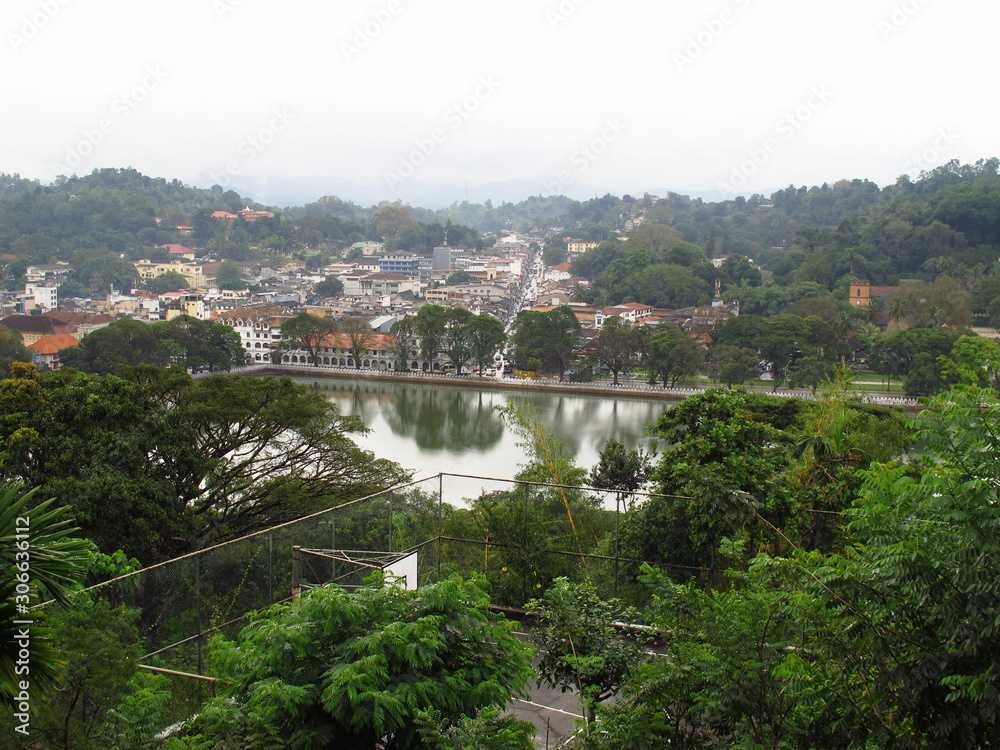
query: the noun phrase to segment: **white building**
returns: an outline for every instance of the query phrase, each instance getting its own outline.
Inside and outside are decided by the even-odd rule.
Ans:
[[[25,297],[30,299],[25,299],[25,309],[38,309],[44,311],[53,311],[58,309],[58,291],[59,283],[50,282],[43,284],[27,283],[25,289]]]

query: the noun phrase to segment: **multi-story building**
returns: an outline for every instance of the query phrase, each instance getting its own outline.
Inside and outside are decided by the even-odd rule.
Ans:
[[[11,315],[0,320],[0,325],[20,332],[22,336],[22,341],[25,346],[32,344],[45,336],[64,334],[71,334],[75,333],[75,327],[53,318],[42,315]]]
[[[32,309],[38,310],[49,311],[58,309],[58,282],[47,282],[42,284],[34,283],[27,283],[25,287],[25,297],[33,299]],[[27,307],[29,303],[26,298],[25,305]]]
[[[421,267],[421,257],[413,255],[390,255],[379,260],[379,268],[382,273],[387,273],[402,274],[408,276],[419,276]]]
[[[617,306],[607,307],[597,311],[595,315],[595,328],[601,328],[606,319],[612,317],[619,317],[633,324],[642,324],[652,315],[653,309],[651,306],[637,303],[625,303]]]
[[[161,302],[163,306],[163,319],[168,321],[184,315],[205,321],[209,317],[208,310],[204,302],[204,295],[200,293],[180,292],[172,292],[161,295]]]
[[[75,270],[67,263],[57,263],[59,264],[41,265],[31,265],[26,267],[25,272],[25,278],[27,283],[57,282],[65,279]]]
[[[348,274],[341,277],[344,285],[344,297],[376,297],[393,296],[407,291],[418,295],[420,286],[419,278],[397,273],[380,272],[367,274],[358,273]]]
[[[197,288],[206,286],[203,271],[203,264],[189,261],[172,260],[166,263],[156,263],[147,259],[143,259],[134,264],[140,278],[144,282],[155,278],[171,271],[178,273],[184,277],[189,288]]]
[[[597,247],[599,243],[595,242],[569,241],[566,243],[568,255],[576,255],[585,253]]]
[[[271,305],[252,308],[239,308],[220,313],[216,320],[233,328],[239,336],[246,353],[248,363],[262,364],[271,362],[271,354],[281,341],[281,325],[293,316],[287,308]]]

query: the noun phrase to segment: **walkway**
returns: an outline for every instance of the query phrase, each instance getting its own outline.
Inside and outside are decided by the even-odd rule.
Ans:
[[[652,385],[640,380],[622,379],[617,387],[606,381],[580,383],[547,379],[525,379],[482,377],[470,374],[461,376],[438,373],[410,372],[325,365],[318,366],[293,364],[268,364],[233,368],[230,372],[234,374],[281,374],[330,378],[381,380],[401,382],[436,382],[461,387],[502,390],[547,390],[590,395],[611,395],[644,399],[657,398],[678,400],[704,392],[719,385],[668,387]],[[920,406],[915,398],[886,392],[868,392],[855,391],[862,401],[873,404],[914,408]],[[772,391],[770,386],[749,385],[745,387],[755,392],[781,397],[817,400],[822,395],[815,395],[807,389],[782,389]],[[194,378],[205,377],[213,373],[197,373]]]

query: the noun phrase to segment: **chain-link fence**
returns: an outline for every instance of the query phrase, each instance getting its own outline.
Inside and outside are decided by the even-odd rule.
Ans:
[[[233,635],[245,624],[244,615],[290,599],[295,586],[330,583],[357,585],[378,565],[351,564],[343,555],[324,555],[322,551],[350,551],[355,558],[366,554],[417,551],[419,584],[433,582],[453,574],[482,574],[490,583],[495,605],[518,608],[540,594],[555,577],[589,578],[605,598],[618,597],[641,606],[647,595],[637,578],[641,561],[629,556],[629,530],[623,526],[625,511],[641,503],[673,500],[665,496],[447,474],[441,474],[157,565],[95,587],[92,593],[139,610],[147,657],[144,662],[202,675],[207,637],[215,631]],[[720,575],[712,564],[667,566],[680,578]],[[826,535],[835,533],[840,516],[819,514],[813,517]],[[295,547],[321,552],[301,558],[297,570],[293,552]]]

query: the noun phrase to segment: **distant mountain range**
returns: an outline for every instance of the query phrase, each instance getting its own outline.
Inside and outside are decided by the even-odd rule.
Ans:
[[[363,185],[347,180],[334,177],[313,176],[299,177],[235,175],[227,178],[228,183],[221,187],[233,190],[262,204],[280,207],[302,206],[329,195],[363,206],[375,205],[383,201],[400,201],[404,204],[435,210],[446,208],[456,203],[467,201],[474,204],[483,204],[490,199],[495,206],[505,202],[517,203],[531,196],[551,194],[543,182],[530,180],[513,180],[477,185],[458,183],[426,183],[414,180],[405,181],[391,188],[386,185]],[[672,192],[710,202],[729,200],[735,197],[715,190],[686,190],[662,188],[637,191],[622,191],[638,198],[647,192],[660,196]],[[571,183],[559,186],[558,194],[580,201],[602,196],[610,191],[601,191],[585,184]],[[192,182],[193,186],[207,189],[217,182],[209,175],[198,175]]]

